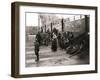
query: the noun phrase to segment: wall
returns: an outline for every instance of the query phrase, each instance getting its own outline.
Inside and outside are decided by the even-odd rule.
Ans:
[[[14,0],[1,0],[0,5],[0,11],[1,9],[0,14],[0,65],[1,63],[0,68],[0,80],[100,80],[100,70],[99,68],[99,73],[95,74],[88,74],[72,75],[56,76],[46,77],[30,78],[17,79],[10,77],[10,73],[11,75],[10,70],[11,66],[10,62],[11,64],[10,58],[11,60],[11,2],[16,1]],[[15,0],[18,1],[25,1],[34,2],[49,3],[64,4],[82,5],[94,6],[98,6],[99,10],[100,8],[99,3],[100,5],[100,0]],[[98,25],[98,34],[100,34],[100,30],[99,32],[100,29],[99,26],[100,26],[100,22]],[[98,37],[98,44],[100,44],[100,37]],[[98,61],[100,61],[100,54],[98,54],[98,59],[99,57]],[[98,20],[100,20],[100,16],[98,16]],[[97,13],[100,14],[100,11]],[[100,50],[97,52],[100,53]],[[100,64],[97,66],[100,67]],[[97,46],[100,47],[100,45]]]

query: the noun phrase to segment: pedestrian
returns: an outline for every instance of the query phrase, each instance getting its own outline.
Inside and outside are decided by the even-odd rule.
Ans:
[[[46,31],[45,36],[45,45],[48,46],[49,40],[49,35]]]
[[[57,37],[55,33],[53,33],[52,45],[51,47],[52,51],[57,51]]]
[[[38,62],[39,60],[39,41],[38,43],[37,38],[34,44],[34,49],[36,57],[36,60],[34,61]]]
[[[40,46],[41,44],[41,38],[42,40],[41,33],[39,31],[36,35],[36,38],[39,43]]]
[[[57,39],[53,39],[52,42],[52,51],[57,51]]]
[[[69,43],[71,46],[73,43],[74,36],[72,32],[69,32],[69,37],[68,35]]]
[[[60,48],[62,48],[61,43],[62,39],[61,41],[61,33],[59,33],[57,39],[58,37],[58,43]]]

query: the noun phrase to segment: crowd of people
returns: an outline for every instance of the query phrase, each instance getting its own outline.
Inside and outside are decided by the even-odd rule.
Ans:
[[[36,34],[35,43],[34,42],[35,49],[34,47],[35,54],[37,57],[36,61],[39,61],[39,49],[40,51],[39,47],[42,46],[46,46],[50,45],[51,46],[51,50],[54,52],[56,52],[58,48],[59,48],[66,51],[66,53],[74,54],[75,53],[76,55],[76,52],[79,53],[81,49],[82,47],[83,49],[83,45],[88,46],[84,44],[88,44],[86,42],[88,41],[83,39],[81,40],[77,43],[75,45],[75,41],[79,40],[78,39],[76,40],[72,32],[62,32],[58,31],[55,27],[52,31],[51,33],[49,30],[49,29],[45,32],[43,32],[41,31]]]

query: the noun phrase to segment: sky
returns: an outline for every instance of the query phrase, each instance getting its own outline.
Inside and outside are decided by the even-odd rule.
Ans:
[[[36,13],[26,13],[26,26],[38,26],[38,14]]]

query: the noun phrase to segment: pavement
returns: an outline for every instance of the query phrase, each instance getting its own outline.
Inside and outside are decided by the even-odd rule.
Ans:
[[[34,52],[34,46],[30,45],[32,46],[26,46],[26,58],[25,56],[26,61],[25,64],[26,62],[26,67],[34,67],[49,66],[60,66],[73,65],[84,64],[88,64],[89,62],[89,60],[84,59],[86,60],[79,59],[79,57],[78,56],[74,56],[70,58],[68,57],[71,55],[67,54],[66,54],[65,50],[62,50],[58,48],[56,52],[52,52],[50,44],[49,46],[42,46],[40,47],[39,56],[40,59],[39,62],[37,62],[35,61],[36,57],[35,53]]]

